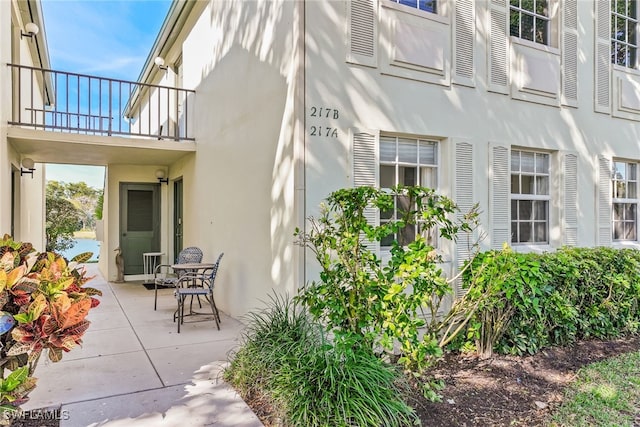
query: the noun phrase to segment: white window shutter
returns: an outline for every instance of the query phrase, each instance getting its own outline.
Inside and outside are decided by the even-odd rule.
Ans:
[[[611,185],[612,169],[612,160],[603,156],[598,156],[598,172],[597,199],[598,203],[597,212],[597,219],[598,229],[597,244],[600,246],[610,246],[612,242],[612,189]]]
[[[377,35],[378,31],[377,24],[377,0],[351,0],[347,2],[347,62],[373,67],[377,67]]]
[[[474,182],[473,163],[473,145],[466,142],[455,142],[455,201],[460,211],[457,214],[457,219],[461,220],[463,216],[473,208],[474,203],[473,180]],[[471,246],[473,243],[474,235],[466,232],[458,232],[456,238],[456,264],[459,271],[465,261],[469,259],[471,255]],[[459,297],[463,295],[462,281],[459,277],[454,284],[455,298]]]
[[[510,200],[510,150],[509,146],[497,144],[490,144],[490,171],[489,175],[490,185],[490,213],[491,235],[491,245],[492,249],[501,249],[504,243],[511,244],[511,223]]]
[[[353,183],[354,187],[366,186],[379,187],[378,170],[379,172],[379,134],[375,131],[354,129],[352,132],[352,161]],[[379,225],[379,213],[377,209],[373,208],[366,208],[364,214],[368,223],[377,226]],[[369,242],[368,247],[379,255],[380,249],[379,242]]]
[[[577,83],[578,61],[578,51],[577,0],[564,0],[563,17],[562,65],[562,100],[563,104],[576,107],[577,105]]]
[[[474,71],[475,67],[474,60],[475,16],[475,2],[472,0],[457,0],[455,3],[455,17],[453,25],[454,39],[454,69],[453,78],[455,83],[471,86],[474,86]]]
[[[572,153],[566,153],[563,157],[563,216],[564,218],[562,226],[562,244],[568,246],[577,246],[578,242],[578,222],[577,199],[577,174],[578,158],[576,154]]]
[[[611,13],[610,4],[610,0],[595,0],[595,18],[596,22],[595,41],[596,50],[594,55],[595,61],[595,111],[610,114],[610,94],[611,78],[610,74],[611,64],[610,19]]]
[[[508,94],[509,88],[509,18],[508,4],[506,0],[490,0],[489,16],[488,47],[488,72],[489,90],[491,91]]]

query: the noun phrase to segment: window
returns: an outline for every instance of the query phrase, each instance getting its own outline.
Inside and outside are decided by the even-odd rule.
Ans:
[[[637,225],[638,185],[637,176],[638,164],[618,161],[615,161],[612,177],[613,227],[613,239],[619,241],[633,241],[637,240],[637,235],[636,231]]]
[[[510,34],[513,36],[545,45],[549,44],[549,21],[548,0],[510,0]]]
[[[549,181],[550,155],[546,153],[512,150],[511,156],[511,241],[515,244],[529,243],[538,244],[544,244],[549,242],[548,236],[549,224]]]
[[[397,185],[414,186],[416,185],[435,189],[437,186],[438,143],[434,141],[386,136],[380,136],[380,188],[389,189]],[[435,230],[422,230],[419,224],[409,224],[395,236],[389,236],[381,242],[381,247],[390,246],[395,237],[402,246],[412,242],[418,234],[425,232],[428,244],[435,246],[436,239]],[[386,212],[380,212],[380,224],[399,218],[402,212],[407,211],[410,207],[406,198],[398,196],[395,201],[394,209]]]
[[[612,46],[611,55],[611,62],[615,64],[631,68],[637,68],[637,50],[638,46],[637,39],[637,29],[638,25],[636,0],[611,0],[611,5],[612,9],[611,14],[611,42]]]
[[[393,2],[414,8],[432,13],[437,13],[437,0],[392,0]]]

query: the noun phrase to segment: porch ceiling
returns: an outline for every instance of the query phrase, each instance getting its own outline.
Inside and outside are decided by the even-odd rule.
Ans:
[[[9,142],[21,156],[31,158],[38,163],[52,163],[94,165],[125,164],[140,165],[169,165],[186,155],[196,151],[196,142],[189,141],[181,142],[138,138],[86,135],[28,129],[9,126],[7,135]]]

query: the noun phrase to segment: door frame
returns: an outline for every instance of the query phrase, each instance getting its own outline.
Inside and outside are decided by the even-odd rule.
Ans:
[[[127,272],[127,268],[124,269],[125,276],[139,275],[143,273],[143,264],[142,253],[147,252],[155,252],[160,251],[161,233],[161,188],[159,183],[153,183],[143,182],[139,183],[127,182],[121,182],[119,186],[119,200],[120,204],[119,221],[119,245],[123,250],[123,255],[125,258],[125,266],[130,259],[135,259],[135,266],[139,263],[140,271],[135,270]],[[147,248],[140,253],[132,255],[125,250],[124,239],[126,237],[128,220],[128,205],[127,198],[129,190],[138,191],[152,191],[152,215],[151,236],[145,246]]]
[[[173,241],[173,248],[174,260],[177,260],[178,253],[183,249],[184,223],[184,214],[183,205],[184,187],[182,178],[174,180],[173,187]]]

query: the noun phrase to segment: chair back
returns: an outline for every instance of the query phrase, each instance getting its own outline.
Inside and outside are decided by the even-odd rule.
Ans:
[[[213,290],[216,277],[221,260],[224,254],[224,252],[222,252],[219,256],[214,264],[210,274],[207,281],[208,282],[207,284],[211,290]]]
[[[202,250],[197,247],[187,247],[182,250],[178,255],[177,264],[194,263],[198,263],[202,262],[203,254]]]

